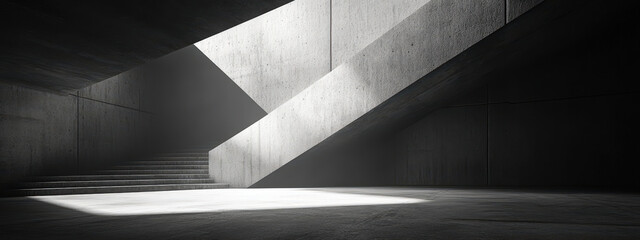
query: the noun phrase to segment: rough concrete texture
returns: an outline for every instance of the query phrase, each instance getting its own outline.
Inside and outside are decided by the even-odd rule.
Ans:
[[[418,79],[497,29],[504,24],[503,1],[431,1],[362,51],[358,55],[337,68],[251,126],[221,145],[209,152],[210,160],[210,172],[213,178],[220,182],[227,182],[236,187],[247,187],[259,180],[328,137]]]
[[[141,68],[134,68],[134,69],[127,71],[105,80],[85,88],[78,91],[78,96],[99,101],[135,109],[141,109],[141,91],[146,87]]]
[[[173,149],[186,148],[203,148],[205,152],[225,141],[240,131],[258,120],[266,114],[254,101],[200,51],[194,46],[189,46],[143,66],[145,78],[152,84],[152,89],[145,89],[149,94],[145,94],[144,105],[153,111],[155,119],[154,134],[162,146]]]
[[[76,149],[77,140],[76,123],[76,99],[71,96],[63,96],[5,84],[0,84],[0,185],[15,182],[29,176],[45,173],[56,173],[75,170],[77,164]]]
[[[340,65],[348,60],[360,51],[428,2],[430,0],[398,0],[394,1],[382,0],[352,0],[348,1],[331,1],[331,65],[332,69]]]
[[[234,81],[243,90],[267,112],[271,111],[294,96],[330,71],[329,55],[330,41],[330,7],[329,0],[301,0],[292,2],[228,30],[194,44]]]
[[[519,16],[526,12],[540,3],[544,1],[545,0],[506,0],[506,17],[507,23],[513,20]]]
[[[400,147],[398,156],[401,160],[396,167],[397,185],[418,184],[449,185],[448,179],[461,179],[465,176],[451,170],[450,160],[465,156],[474,163],[466,165],[466,175],[489,177],[483,181],[463,181],[456,184],[470,185],[479,183],[494,186],[575,186],[637,189],[640,183],[635,173],[640,171],[640,164],[633,160],[638,154],[640,129],[637,124],[640,111],[634,106],[640,92],[640,85],[634,78],[639,61],[636,56],[640,50],[637,44],[640,34],[637,21],[631,21],[637,17],[637,9],[630,6],[604,6],[595,0],[573,5],[573,11],[544,28],[538,33],[519,39],[519,49],[526,49],[520,57],[512,58],[506,66],[486,76],[488,85],[474,91],[425,117],[401,132],[390,145]],[[418,141],[422,138],[429,139],[441,129],[448,129],[448,133],[464,133],[470,137],[477,128],[487,131],[485,137],[461,139],[443,137],[435,141]],[[487,125],[471,128],[465,117],[450,118],[445,121],[436,121],[443,113],[453,111],[451,107],[461,110],[456,114],[477,119]],[[539,8],[559,10],[549,2],[540,3]],[[506,26],[516,26],[529,18],[523,15],[521,19]],[[482,154],[472,146],[484,146],[488,149]],[[413,167],[408,167],[405,161],[415,162]],[[529,14],[540,14],[538,7]]]
[[[295,1],[271,12],[197,43],[196,46],[201,50],[259,104],[265,111],[269,112],[298,93],[334,68],[347,60],[426,3],[429,0],[377,1],[326,1]]]
[[[487,109],[486,105],[470,106],[450,107],[437,110],[418,122],[399,132],[387,146],[393,146],[394,150],[393,158],[395,162],[395,184],[402,185],[447,185],[451,186],[478,185],[486,185],[487,162]]]
[[[612,240],[625,239],[634,240],[640,238],[640,196],[636,194],[596,193],[590,192],[431,188],[315,188],[311,189],[238,189],[171,191],[165,192],[80,195],[33,198],[0,198],[0,235],[7,239],[302,239],[548,239],[593,239]],[[220,204],[208,204],[213,201]]]
[[[144,75],[144,68],[140,67],[127,71],[101,82],[79,90],[77,96],[79,104],[78,121],[78,171],[84,171],[98,169],[116,164],[123,161],[130,160],[133,156],[148,150],[147,141],[151,139],[147,136],[151,128],[152,113],[142,110],[141,98],[143,92],[148,92],[152,89]]]

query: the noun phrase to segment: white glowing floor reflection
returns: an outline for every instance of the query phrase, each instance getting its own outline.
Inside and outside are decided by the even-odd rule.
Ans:
[[[427,200],[411,198],[349,193],[339,193],[316,189],[284,188],[282,189],[223,189],[145,192],[96,194],[45,196],[34,196],[30,198],[60,206],[96,215],[139,215],[214,212],[241,210],[259,210],[305,208],[350,206],[401,204],[408,204],[424,202]]]

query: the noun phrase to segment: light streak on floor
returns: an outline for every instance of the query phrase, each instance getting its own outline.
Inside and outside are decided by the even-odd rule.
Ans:
[[[294,188],[282,189],[274,188],[272,189],[217,189],[147,192],[68,195],[46,196],[33,196],[29,198],[95,215],[112,216],[141,215],[214,212],[245,210],[260,210],[306,208],[357,206],[423,203],[429,200],[405,197],[324,191],[320,189],[308,189]]]

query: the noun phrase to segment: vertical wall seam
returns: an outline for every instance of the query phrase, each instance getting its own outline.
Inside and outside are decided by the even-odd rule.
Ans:
[[[508,10],[507,3],[508,5],[508,0],[504,0],[504,24],[502,25],[506,25],[507,23],[508,17],[507,12],[508,12],[507,8]]]
[[[486,104],[487,102],[486,115],[486,150],[487,154],[486,158],[486,165],[487,169],[486,174],[486,185],[489,186],[491,185],[490,176],[491,173],[490,168],[491,167],[490,160],[490,104],[490,83],[491,79],[487,82],[486,97]],[[507,25],[508,15],[508,0],[504,0],[504,22],[503,26]]]
[[[490,128],[490,90],[489,92],[490,86],[489,88],[490,85],[488,81],[486,88],[486,101],[487,105],[486,110],[486,169],[487,167],[486,174],[486,186],[490,186],[491,182],[490,181],[490,150],[489,146],[490,142],[489,140]]]
[[[333,68],[332,63],[332,0],[329,0],[329,17],[330,15],[329,24],[329,63],[330,69],[329,67],[329,72],[331,72]]]
[[[76,172],[78,173],[80,172],[80,168],[79,163],[80,161],[79,148],[80,150],[79,145],[80,141],[79,136],[79,127],[80,123],[79,116],[79,97],[77,96],[75,96],[76,102]],[[79,92],[76,93],[79,95]]]

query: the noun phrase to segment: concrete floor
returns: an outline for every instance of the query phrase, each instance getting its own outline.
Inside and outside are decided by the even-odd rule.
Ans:
[[[250,239],[548,239],[640,239],[640,194],[589,193],[579,192],[487,189],[411,188],[324,188],[302,189],[224,189],[58,196],[0,199],[0,239]]]

